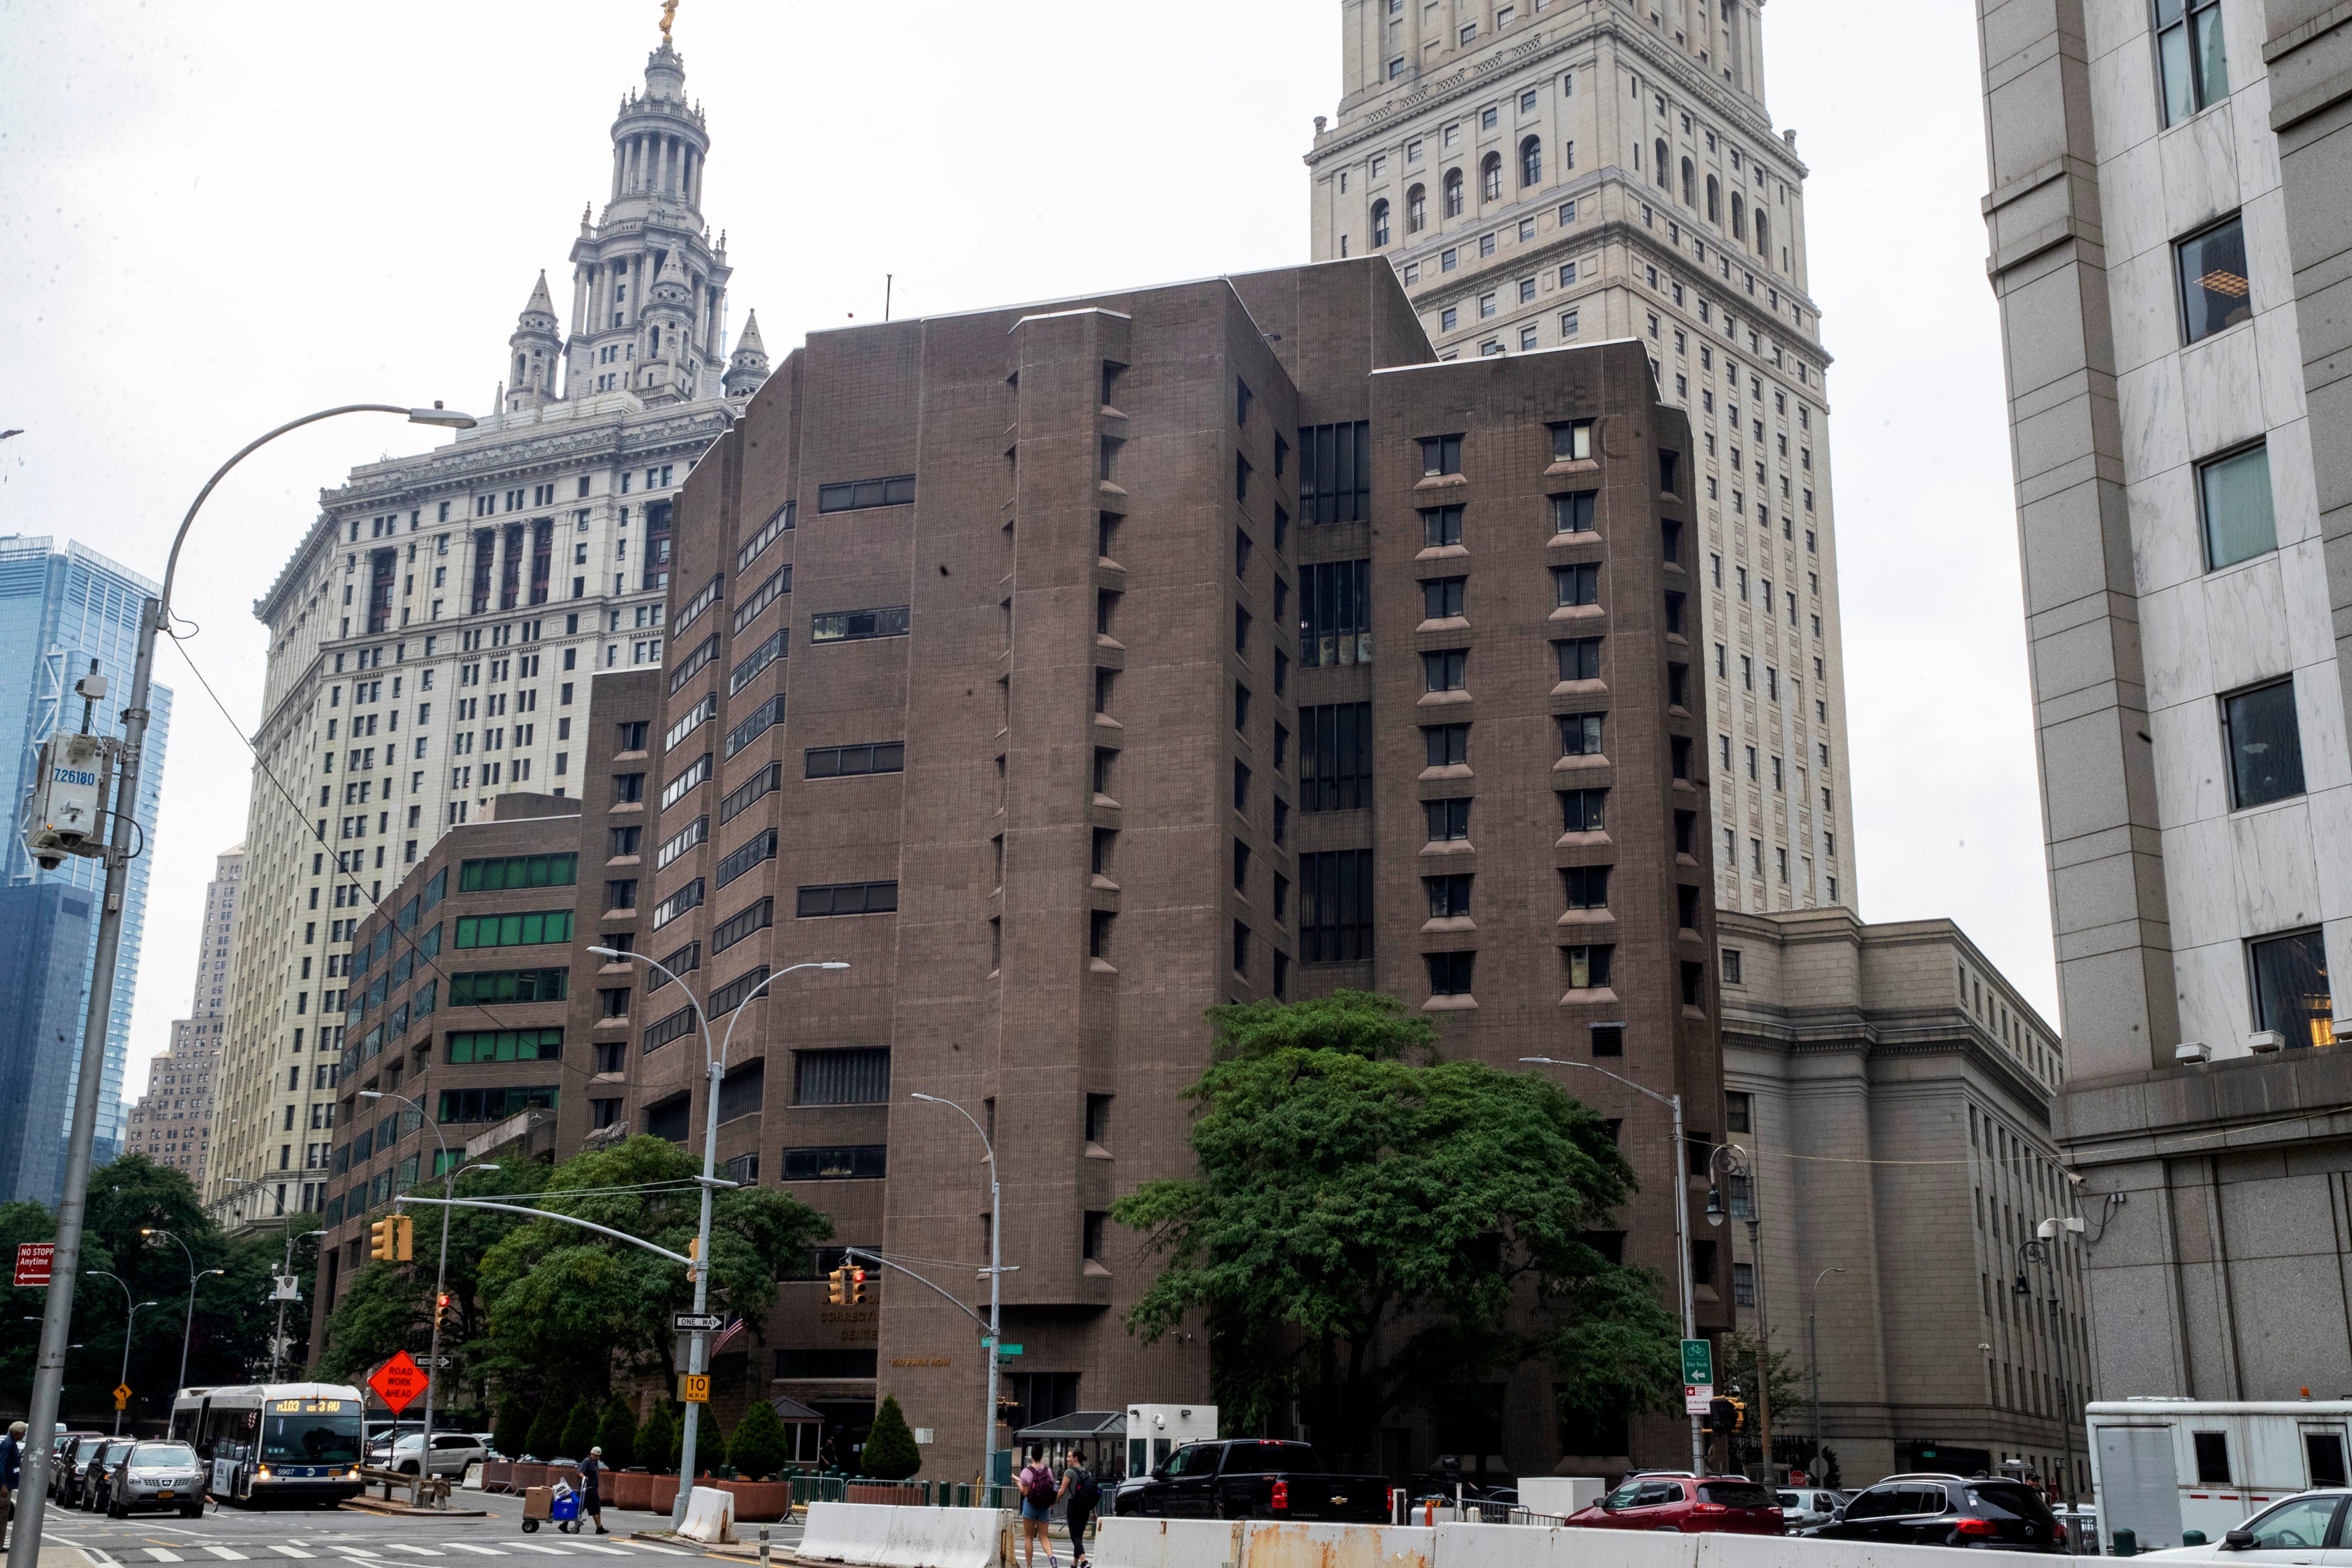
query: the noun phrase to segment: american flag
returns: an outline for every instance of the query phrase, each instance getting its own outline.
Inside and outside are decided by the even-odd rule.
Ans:
[[[738,1317],[735,1321],[727,1327],[710,1345],[707,1353],[709,1357],[715,1357],[748,1326],[748,1318]]]

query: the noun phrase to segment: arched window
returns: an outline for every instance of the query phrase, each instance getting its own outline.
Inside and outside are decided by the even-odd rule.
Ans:
[[[1686,157],[1681,161],[1681,197],[1685,207],[1696,208],[1695,189],[1696,172],[1693,161]]]
[[[1709,173],[1706,181],[1706,215],[1708,221],[1719,225],[1721,220],[1720,183],[1717,175]]]
[[[1730,199],[1732,231],[1736,237],[1745,238],[1746,234],[1744,200],[1739,194],[1734,193]]]
[[[1425,187],[1416,184],[1410,188],[1406,195],[1405,226],[1408,233],[1419,233],[1426,226],[1426,203]]]
[[[1542,162],[1539,138],[1530,136],[1524,139],[1519,147],[1519,184],[1523,188],[1540,184]]]
[[[1496,201],[1502,197],[1501,161],[1498,153],[1488,153],[1481,163],[1481,186],[1483,201]]]
[[[1768,215],[1760,207],[1755,215],[1755,244],[1757,252],[1769,267],[1771,254],[1769,242]]]
[[[526,378],[526,363],[524,357],[518,353],[515,362],[514,380],[517,384],[520,384]]]
[[[1381,199],[1373,204],[1370,216],[1370,241],[1376,247],[1385,246],[1390,243],[1390,205],[1386,199]]]
[[[1447,171],[1443,182],[1443,216],[1448,217],[1461,216],[1464,211],[1464,181],[1461,170],[1457,168]]]
[[[1671,189],[1671,178],[1668,146],[1664,140],[1659,139],[1654,142],[1654,172],[1656,183],[1661,188]]]

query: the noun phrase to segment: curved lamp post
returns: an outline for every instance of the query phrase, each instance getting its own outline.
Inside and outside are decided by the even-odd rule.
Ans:
[[[184,1240],[167,1230],[143,1226],[140,1232],[142,1236],[165,1237],[181,1246],[187,1259],[190,1271],[189,1297],[184,1325],[184,1342],[176,1391],[186,1386],[186,1373],[193,1326],[193,1310],[197,1286],[203,1277],[225,1275],[225,1270],[216,1268],[196,1271],[192,1251]]]
[[[676,973],[646,955],[592,945],[587,951],[615,961],[642,963],[679,984],[692,1005],[706,1050],[706,1129],[698,1244],[693,1254],[694,1313],[702,1315],[708,1304],[713,1189],[718,1184],[715,1167],[719,1089],[734,1027],[747,1013],[750,1004],[782,975],[806,969],[842,970],[851,966],[845,961],[813,961],[773,971],[738,1003],[715,1057],[712,1053],[709,1020],[700,1001]],[[697,1450],[698,1405],[687,1403],[681,1447],[681,1484],[677,1489],[672,1518],[682,1528],[691,1496]],[[707,1336],[698,1329],[690,1335],[688,1373],[704,1373]]]
[[[112,1273],[100,1270],[84,1270],[87,1275],[111,1279],[124,1289],[126,1300],[126,1328],[120,1384],[127,1385],[128,1361],[137,1310],[158,1305],[154,1300],[132,1303],[132,1293],[127,1283]],[[124,1405],[118,1404],[113,1435],[120,1436]]]
[[[1002,1250],[1001,1201],[1000,1174],[992,1142],[981,1122],[958,1102],[918,1091],[910,1096],[916,1101],[944,1105],[955,1110],[972,1124],[982,1142],[990,1170],[991,1205],[990,1305],[986,1406],[985,1411],[983,1485],[994,1485],[994,1461],[1000,1375]]]
[[[66,1289],[50,1289],[27,1408],[28,1428],[40,1433],[54,1428],[60,1396],[82,1233],[131,847],[132,811],[113,811],[76,1092],[58,1217],[52,1276],[68,1282]],[[334,406],[289,421],[247,444],[214,472],[189,507],[171,546],[160,597],[142,602],[128,707],[123,710],[121,764],[112,800],[137,804],[156,637],[167,620],[179,556],[199,510],[222,479],[247,455],[279,436],[323,419],[361,412],[401,414],[415,424],[467,429],[477,423],[470,416],[445,408],[362,404]],[[37,1568],[51,1446],[43,1441],[27,1446],[18,1504],[19,1521],[9,1547],[9,1568]]]

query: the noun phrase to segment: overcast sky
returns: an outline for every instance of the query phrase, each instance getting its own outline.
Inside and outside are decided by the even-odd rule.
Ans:
[[[542,268],[562,302],[581,210],[608,190],[610,120],[656,39],[658,0],[432,0],[282,6],[0,0],[0,531],[70,537],[158,577],[172,529],[210,468],[262,429],[310,408],[358,400],[488,408],[517,314]],[[890,7],[683,0],[675,35],[713,137],[705,212],[729,236],[731,331],[753,307],[777,360],[812,329],[880,314],[886,272],[901,316],[1293,263],[1308,256],[1304,148],[1339,95],[1337,0],[1197,0],[1183,8],[1111,0],[1026,0],[1010,8],[908,0]],[[1862,910],[1872,921],[1950,916],[2055,1020],[1997,321],[1984,270],[1982,124],[1969,7],[1861,0],[1771,0],[1765,19],[1769,101],[1808,162],[1811,280],[1827,348]],[[203,888],[216,853],[242,837],[266,640],[249,610],[349,466],[427,445],[397,420],[361,416],[286,437],[224,484],[199,521],[178,605],[203,630],[186,648],[228,710],[225,717],[167,645],[157,675],[177,691],[133,1033],[132,1095],[189,999]]]

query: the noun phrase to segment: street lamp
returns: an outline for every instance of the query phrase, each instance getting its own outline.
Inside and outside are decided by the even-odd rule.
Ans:
[[[132,839],[133,812],[118,808],[112,814],[77,1085],[58,1216],[53,1272],[69,1282],[77,1278],[119,950]],[[216,469],[192,502],[172,543],[159,598],[142,601],[128,707],[123,710],[120,774],[112,787],[115,803],[137,803],[156,637],[168,619],[178,558],[200,508],[227,473],[250,453],[278,437],[314,422],[354,412],[402,414],[413,423],[457,429],[473,427],[472,416],[436,405],[429,409],[386,405],[349,405],[320,410],[283,424],[249,443]],[[52,1431],[60,1400],[74,1291],[69,1288],[49,1291],[26,1415],[31,1431]],[[28,1446],[20,1490],[19,1521],[9,1548],[9,1568],[37,1568],[51,1447],[44,1441]]]
[[[2043,1218],[2036,1226],[2034,1239],[2020,1244],[2021,1261],[2031,1259],[2042,1265],[2048,1288],[2048,1334],[2058,1386],[2062,1458],[2070,1491],[2074,1476],[2072,1394],[2067,1382],[2062,1287],[2058,1269],[2057,1241],[2063,1233],[2083,1231],[2085,1223],[2077,1216]],[[2031,1293],[2022,1266],[2014,1289],[2019,1296]]]
[[[1812,1401],[1815,1454],[1815,1485],[1821,1484],[1820,1473],[1823,1443],[1817,1330],[1818,1293],[1822,1279],[1830,1274],[1843,1274],[1848,1271],[1841,1267],[1830,1267],[1818,1272],[1811,1287],[1808,1318],[1809,1357],[1811,1363]]]
[[[285,1322],[287,1295],[281,1293],[285,1287],[273,1281],[273,1297],[278,1303],[277,1324],[272,1344],[272,1383],[277,1381],[286,1347]],[[296,1237],[290,1230],[290,1222],[283,1229],[285,1240],[285,1259],[278,1281],[291,1276],[291,1245]],[[321,1230],[304,1234],[299,1239],[310,1239],[323,1237],[329,1233]]]
[[[1767,1357],[1769,1349],[1763,1260],[1760,1248],[1757,1184],[1748,1152],[1737,1143],[1718,1144],[1710,1153],[1706,1219],[1711,1226],[1720,1226],[1728,1209],[1718,1172],[1740,1184],[1733,1194],[1745,1193],[1745,1221],[1748,1231],[1753,1273],[1759,1414],[1758,1436],[1767,1487],[1777,1484],[1770,1443],[1771,1419]],[[1735,1289],[1734,1320],[1736,1324],[1737,1301]]]
[[[990,1169],[991,1205],[990,1302],[984,1441],[983,1484],[994,1485],[994,1461],[1000,1372],[1002,1250],[1001,1197],[1000,1175],[992,1142],[982,1123],[956,1101],[916,1091],[910,1097],[917,1101],[950,1106],[970,1121],[982,1140]]]
[[[708,1307],[713,1189],[717,1184],[716,1158],[719,1088],[735,1026],[748,1012],[750,1004],[782,976],[803,969],[845,970],[851,966],[845,961],[815,961],[790,965],[771,973],[740,1001],[714,1058],[708,1017],[700,1002],[677,974],[646,955],[592,945],[587,951],[615,961],[642,963],[680,985],[694,1011],[706,1052],[706,1130],[698,1244],[693,1253],[694,1312],[700,1316]],[[696,1459],[699,1405],[687,1402],[681,1447],[681,1479],[672,1512],[676,1525],[682,1528],[690,1500]],[[690,1334],[688,1372],[698,1375],[705,1371],[706,1336],[698,1328]]]
[[[83,1270],[85,1274],[111,1279],[124,1289],[127,1308],[125,1336],[120,1385],[127,1385],[128,1360],[131,1343],[136,1311],[159,1304],[152,1300],[131,1304],[131,1289],[120,1277],[103,1270]],[[119,1401],[113,1436],[120,1436],[125,1401]]]
[[[197,1286],[203,1277],[224,1276],[226,1271],[218,1268],[205,1269],[200,1272],[195,1269],[192,1251],[184,1240],[167,1230],[152,1227],[142,1227],[140,1233],[143,1236],[165,1237],[183,1247],[190,1269],[190,1286],[188,1302],[184,1326],[184,1341],[177,1388],[185,1387],[187,1363],[193,1328],[193,1310]]]
[[[452,1206],[445,1206],[436,1282],[434,1323],[428,1353],[427,1380],[419,1459],[419,1479],[430,1477],[432,1420],[440,1360],[441,1301],[446,1287],[446,1266]],[[495,1163],[457,1167],[449,1160],[445,1136],[441,1134],[437,1122],[426,1115],[424,1106],[412,1098],[387,1091],[363,1089],[358,1094],[361,1100],[395,1099],[415,1110],[422,1121],[435,1131],[442,1158],[436,1163],[446,1168],[445,1198],[453,1197],[455,1179],[468,1170],[498,1171]]]
[[[1521,1062],[1583,1068],[1595,1071],[1669,1107],[1672,1114],[1676,1236],[1680,1264],[1681,1302],[1685,1341],[1696,1339],[1690,1258],[1687,1178],[1684,1164],[1685,1145],[1681,1096],[1662,1094],[1589,1062],[1564,1060],[1538,1056],[1519,1058]],[[1706,1475],[1705,1437],[1700,1415],[1689,1416],[1694,1475]]]

